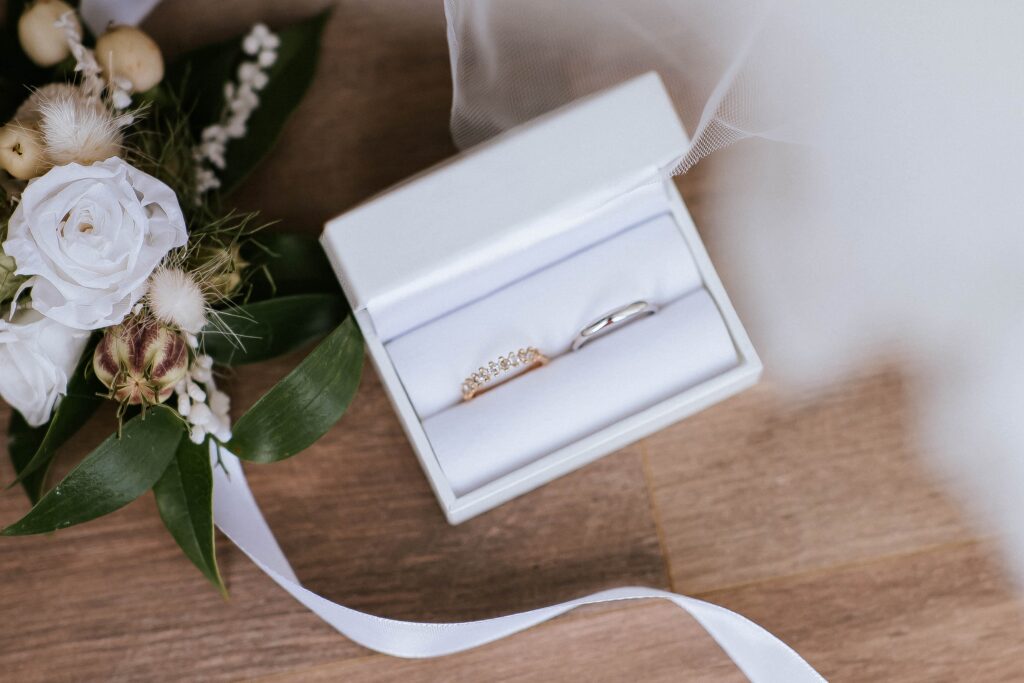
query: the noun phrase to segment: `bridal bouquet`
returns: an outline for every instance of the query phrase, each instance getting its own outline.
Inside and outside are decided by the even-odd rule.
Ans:
[[[317,440],[344,413],[359,381],[363,345],[321,249],[313,239],[267,230],[256,214],[225,210],[223,200],[267,152],[312,79],[325,15],[275,32],[260,24],[241,38],[201,49],[166,66],[157,43],[136,27],[112,26],[96,38],[88,35],[74,9],[60,0],[9,3],[0,55],[0,203],[0,395],[13,408],[7,445],[18,479],[34,505],[27,515],[1,532],[7,536],[52,532],[115,511],[152,488],[162,520],[188,557],[222,591],[213,545],[212,474],[224,448],[249,461],[268,462],[291,456]],[[322,343],[232,425],[228,396],[217,383],[231,367],[289,352],[325,335]],[[114,402],[110,436],[50,489],[46,477],[54,458],[104,401]]]

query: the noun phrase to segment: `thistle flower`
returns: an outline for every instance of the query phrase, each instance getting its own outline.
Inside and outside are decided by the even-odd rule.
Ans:
[[[97,377],[109,389],[114,400],[131,405],[151,405],[164,402],[173,392],[175,387],[186,375],[188,368],[188,352],[185,339],[182,335],[152,320],[136,320],[107,328],[94,353],[93,366]]]
[[[79,87],[67,84],[45,87],[35,92],[20,112],[25,116],[38,116],[38,124],[44,143],[47,160],[54,165],[63,165],[74,162],[86,165],[120,155],[123,139],[122,126],[131,121],[130,117],[115,117],[99,98],[89,96]],[[28,106],[34,101],[34,106]]]
[[[157,319],[167,324],[177,326],[188,333],[197,334],[207,324],[207,311],[206,300],[198,283],[190,274],[176,267],[160,266],[150,278],[147,294],[147,299],[150,309]]]

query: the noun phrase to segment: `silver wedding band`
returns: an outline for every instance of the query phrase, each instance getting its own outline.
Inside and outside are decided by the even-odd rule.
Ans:
[[[583,328],[576,337],[571,347],[573,351],[577,351],[588,342],[638,319],[658,312],[658,307],[645,301],[637,301],[614,310],[598,318]]]

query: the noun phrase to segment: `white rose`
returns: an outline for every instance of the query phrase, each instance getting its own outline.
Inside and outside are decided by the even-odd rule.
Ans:
[[[18,275],[31,275],[25,286],[31,286],[33,307],[46,316],[75,329],[96,329],[118,324],[144,293],[147,278],[170,250],[186,244],[186,225],[175,194],[168,186],[116,157],[87,166],[74,163],[54,168],[29,183],[9,223],[8,238],[3,244],[4,251],[16,260]]]
[[[69,328],[34,311],[24,311],[16,315],[14,321],[0,319],[0,395],[9,404],[20,412],[28,424],[34,427],[42,425],[49,419],[58,396],[66,393],[68,382],[83,352],[89,337],[89,332]]]

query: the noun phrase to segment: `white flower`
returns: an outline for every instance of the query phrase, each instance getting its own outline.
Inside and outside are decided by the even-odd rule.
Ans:
[[[258,54],[257,63],[264,68],[269,68],[276,62],[277,56],[276,51],[265,49]]]
[[[279,37],[271,32],[265,24],[260,23],[254,25],[249,33],[245,38],[243,42],[243,49],[247,54],[254,55],[258,53],[261,49],[266,49],[275,50],[280,44]]]
[[[56,167],[29,183],[9,223],[8,238],[3,244],[4,251],[16,260],[19,274],[32,276],[24,286],[32,286],[32,306],[44,315],[76,329],[97,329],[119,323],[144,293],[146,280],[169,251],[186,243],[186,225],[175,194],[168,186],[115,157],[89,166],[74,164]]]
[[[205,354],[197,354],[193,363],[186,375],[175,388],[178,398],[178,412],[190,424],[190,439],[196,443],[202,443],[209,433],[222,442],[231,440],[230,417],[230,397],[218,388],[212,373],[213,359]],[[190,342],[191,348],[196,349],[197,345]],[[199,386],[201,382],[205,388]]]
[[[33,311],[27,310],[18,314],[14,321],[0,320],[0,395],[9,404],[20,412],[28,424],[34,427],[42,425],[49,419],[58,396],[66,393],[68,381],[76,366],[88,340],[90,333],[66,327]]]
[[[112,105],[118,110],[122,110],[130,106],[132,102],[130,92],[126,89],[118,85],[113,88],[110,96]]]
[[[269,79],[267,75],[256,62],[244,62],[239,66],[238,73],[238,79],[244,85],[249,85],[255,90],[260,90],[265,87]]]

